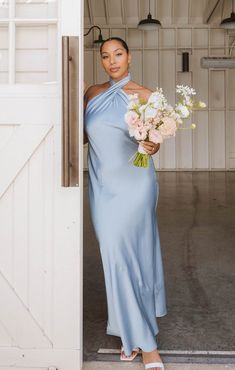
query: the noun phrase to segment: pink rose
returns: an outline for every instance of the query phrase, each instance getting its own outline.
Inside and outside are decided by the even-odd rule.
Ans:
[[[158,131],[160,130],[155,129],[151,129],[149,132],[149,140],[157,144],[158,143],[162,143],[163,141],[163,139],[162,134]]]
[[[142,129],[138,129],[134,130],[134,136],[136,140],[145,140],[147,136],[147,132],[143,127]]]
[[[132,127],[132,125],[136,122],[139,117],[137,113],[133,111],[128,111],[125,115],[125,120],[128,125]]]
[[[163,120],[161,121],[164,123],[160,125],[158,129],[163,137],[167,138],[168,137],[175,136],[177,128],[175,120],[171,117],[165,117],[161,119]]]

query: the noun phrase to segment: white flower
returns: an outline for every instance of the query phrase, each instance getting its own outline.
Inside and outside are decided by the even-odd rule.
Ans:
[[[147,108],[147,104],[144,104],[140,106],[139,111],[140,113],[144,113],[142,112]]]
[[[145,140],[147,137],[147,130],[143,129],[139,129],[141,130],[136,129],[134,133],[134,138],[135,136],[136,140]]]
[[[206,104],[204,102],[200,101],[199,102],[199,107],[204,108],[206,107]]]
[[[157,109],[153,108],[150,106],[149,105],[143,113],[144,115],[145,120],[146,119],[153,118],[155,117],[157,113]]]
[[[138,109],[139,105],[140,107],[140,103],[139,99],[138,94],[129,94],[128,99],[129,97],[128,109],[131,110]]]
[[[158,94],[153,94],[155,93],[151,94],[148,100],[148,104],[149,104],[154,108],[160,108],[162,105],[162,100],[160,95]]]
[[[131,100],[128,104],[128,109],[131,110],[135,110],[139,108],[139,103],[136,101],[135,100]]]
[[[177,85],[176,88],[176,92],[186,97],[188,95],[194,95],[196,94],[195,89],[192,88],[188,86],[181,85]]]
[[[162,92],[162,90],[163,89],[159,88],[149,96],[148,103],[149,104],[154,108],[159,109],[159,108],[163,108],[167,105],[167,101],[165,97]]]
[[[188,109],[184,104],[183,106],[180,102],[178,105],[177,103],[176,109],[178,113],[179,111],[179,113],[182,118],[186,118],[188,117],[190,113]]]

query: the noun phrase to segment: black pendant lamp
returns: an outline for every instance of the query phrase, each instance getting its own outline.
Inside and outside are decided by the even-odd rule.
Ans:
[[[234,0],[230,0],[232,1],[232,12],[230,17],[225,19],[221,21],[220,26],[225,29],[235,29],[235,19],[234,4]]]
[[[84,34],[84,36],[86,36],[90,33],[92,29],[97,28],[99,30],[99,34],[98,39],[97,39],[92,42],[96,45],[102,44],[104,40],[101,32],[101,28],[99,26],[93,25],[95,26],[90,27],[87,33]]]
[[[162,26],[161,25],[160,21],[156,19],[153,19],[151,14],[150,11],[150,0],[149,1],[149,13],[146,19],[141,20],[138,24],[137,28],[141,30],[153,30],[157,29]]]

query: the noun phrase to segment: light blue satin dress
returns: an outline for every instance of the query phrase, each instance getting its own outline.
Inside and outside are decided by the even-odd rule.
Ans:
[[[130,74],[117,82],[110,79],[110,87],[92,98],[88,103],[85,112],[84,128],[88,137],[88,164],[89,176],[88,187],[91,216],[100,249],[105,280],[108,314],[106,333],[120,337],[123,345],[125,354],[130,355],[134,347],[138,347],[145,351],[151,351],[157,348],[156,336],[159,331],[156,318],[167,314],[164,275],[156,213],[159,189],[157,176],[152,158],[150,155],[149,168],[136,167],[129,160],[137,150],[138,144],[135,139],[130,137],[127,125],[124,120],[129,98],[122,88],[131,78]]]

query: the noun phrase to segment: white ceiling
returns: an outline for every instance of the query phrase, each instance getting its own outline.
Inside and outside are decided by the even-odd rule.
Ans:
[[[214,7],[216,8],[208,22],[209,24],[216,25],[220,23],[222,15],[223,13],[223,19],[229,17],[232,10],[232,0],[150,0],[151,13],[153,17],[159,19],[163,26],[186,24],[207,24],[207,19]],[[142,18],[146,18],[148,12],[149,0],[85,0],[85,16],[84,20],[85,26],[95,25],[106,26],[136,26]]]

